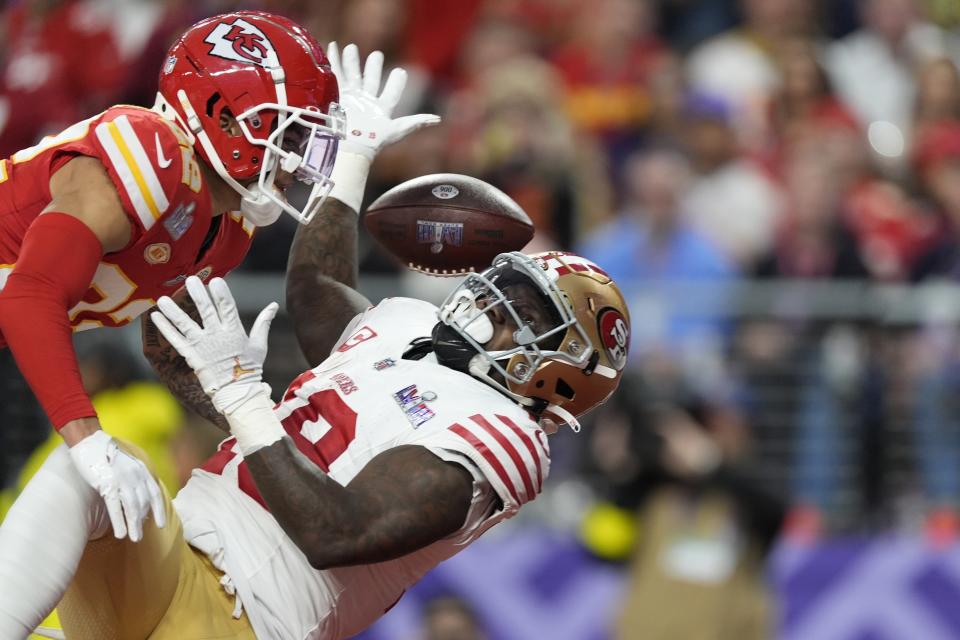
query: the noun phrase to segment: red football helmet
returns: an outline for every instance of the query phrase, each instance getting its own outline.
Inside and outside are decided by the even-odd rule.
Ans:
[[[333,185],[329,178],[334,163],[339,140],[344,137],[345,121],[339,100],[337,80],[320,45],[305,29],[285,18],[263,12],[241,11],[208,18],[189,28],[169,52],[160,75],[157,109],[167,118],[176,120],[193,138],[196,152],[243,197],[242,212],[257,226],[271,223],[285,210],[304,224],[311,219]],[[300,180],[314,186],[302,210],[292,206],[274,184],[279,169],[293,174]],[[243,135],[232,135],[220,125],[224,115],[235,116]]]

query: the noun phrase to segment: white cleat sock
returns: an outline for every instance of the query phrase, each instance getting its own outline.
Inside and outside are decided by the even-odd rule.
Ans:
[[[105,507],[100,497],[83,479],[75,469],[65,444],[53,452],[16,501],[0,527],[0,639],[26,638],[56,606],[72,579],[88,541],[102,536],[111,528]]]

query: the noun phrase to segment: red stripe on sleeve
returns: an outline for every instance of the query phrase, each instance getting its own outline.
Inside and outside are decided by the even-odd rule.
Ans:
[[[532,500],[536,498],[537,493],[533,486],[530,474],[525,463],[519,453],[514,446],[501,431],[496,428],[482,416],[478,414],[470,417],[472,421],[476,423],[491,435],[502,447],[513,462],[519,473],[524,485],[527,500]]]
[[[517,425],[510,419],[510,418],[498,414],[496,417],[514,432],[521,440],[531,455],[535,463],[537,475],[537,488],[538,492],[542,489],[543,483],[543,479],[540,458],[538,451],[530,437]]]
[[[464,427],[458,423],[454,423],[448,429],[465,440],[479,452],[484,457],[494,470],[508,490],[510,494],[517,503],[521,503],[516,491],[514,484],[504,468],[494,454],[490,452],[486,445]]]

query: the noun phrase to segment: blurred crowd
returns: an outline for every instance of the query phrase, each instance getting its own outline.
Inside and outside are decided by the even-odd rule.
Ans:
[[[644,403],[614,402],[596,416],[585,440],[558,443],[558,469],[587,480],[595,494],[620,509],[682,528],[691,524],[751,540],[752,557],[762,557],[783,522],[792,538],[809,542],[830,531],[897,525],[884,477],[887,426],[902,421],[916,462],[916,493],[926,534],[935,545],[953,542],[960,530],[960,406],[951,400],[960,384],[959,338],[943,317],[898,325],[805,318],[803,293],[786,297],[789,319],[771,313],[743,319],[729,313],[743,282],[852,281],[905,285],[960,277],[960,3],[953,0],[251,0],[7,0],[0,25],[0,157],[117,102],[152,105],[157,73],[173,37],[198,18],[236,8],[262,8],[299,20],[319,39],[384,51],[388,66],[406,67],[411,77],[401,110],[439,113],[442,125],[421,131],[382,153],[373,170],[367,201],[405,179],[436,172],[468,173],[501,187],[527,211],[538,227],[531,249],[572,248],[599,262],[623,287],[632,309],[634,332],[626,396]],[[244,269],[282,271],[295,223],[284,221],[260,233]],[[363,273],[400,273],[392,259],[363,237]],[[744,477],[766,466],[779,468],[782,484],[759,496]],[[665,504],[692,502],[688,524],[672,522]],[[856,492],[855,508],[838,516],[839,486]],[[611,525],[591,527],[600,556]],[[855,479],[845,484],[839,469],[855,469]]]

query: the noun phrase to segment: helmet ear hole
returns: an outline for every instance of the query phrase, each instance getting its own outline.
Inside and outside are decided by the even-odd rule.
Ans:
[[[207,101],[206,106],[206,113],[207,117],[213,117],[214,109],[216,104],[220,99],[222,95],[218,92],[214,92]]]
[[[573,400],[576,392],[564,379],[558,377],[556,384],[555,393],[569,400]]]
[[[221,128],[229,137],[237,137],[242,136],[242,131],[238,122],[229,108],[226,107],[221,110],[219,118],[219,124]]]

